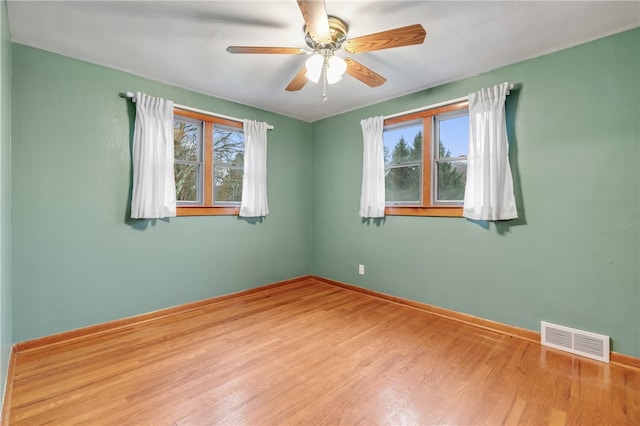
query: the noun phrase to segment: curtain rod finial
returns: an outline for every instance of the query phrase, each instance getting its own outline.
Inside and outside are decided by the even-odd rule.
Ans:
[[[127,98],[131,99],[134,104],[136,101],[136,99],[135,94],[129,91],[126,92],[118,94],[121,96],[119,97]]]

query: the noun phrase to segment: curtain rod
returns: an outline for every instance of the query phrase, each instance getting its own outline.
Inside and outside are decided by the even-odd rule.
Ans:
[[[244,120],[239,118],[224,115],[220,114],[183,105],[174,103],[174,107],[180,109],[192,112],[208,115],[216,117],[233,121],[241,122]],[[134,104],[136,100],[134,93],[130,92],[125,93],[126,98],[130,98]],[[273,130],[274,126],[268,124],[267,130]]]
[[[468,96],[464,96],[459,98],[453,99],[430,105],[424,106],[409,110],[392,114],[391,115],[383,116],[383,120],[385,120],[402,116],[427,110],[440,107],[449,105],[461,102],[468,101]],[[516,84],[510,84],[507,91],[507,96],[515,87],[516,89]]]

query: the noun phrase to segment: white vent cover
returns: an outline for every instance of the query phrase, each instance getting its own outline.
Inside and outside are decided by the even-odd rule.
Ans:
[[[544,345],[601,361],[609,363],[610,347],[610,337],[606,336],[541,321],[541,343]]]

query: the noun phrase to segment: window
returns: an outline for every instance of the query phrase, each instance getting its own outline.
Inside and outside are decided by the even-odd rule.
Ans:
[[[384,143],[386,215],[437,216],[461,216],[466,178],[468,141],[469,137],[468,102],[465,101],[385,120],[383,136]]]
[[[175,109],[174,114],[174,143],[177,216],[202,215],[231,215],[238,214],[241,200],[244,162],[244,136],[242,123],[188,111]]]

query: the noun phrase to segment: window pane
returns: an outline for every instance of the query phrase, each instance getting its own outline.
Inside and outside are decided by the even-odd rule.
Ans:
[[[468,151],[469,129],[469,120],[468,115],[466,115],[443,119],[438,119],[439,151],[439,158],[445,158],[467,156]]]
[[[175,164],[174,171],[175,171],[176,191],[176,201],[199,201],[198,193],[199,171],[199,165],[185,164]]]
[[[242,193],[243,170],[239,168],[219,167],[215,168],[214,194],[215,202],[240,202]]]
[[[201,126],[200,124],[193,123],[186,121],[178,120],[174,120],[174,156],[176,160],[189,161],[198,161],[200,156]]]
[[[232,128],[215,125],[214,128],[214,164],[217,164],[231,166],[243,166],[244,162],[244,148],[245,144],[244,135],[242,129]]]
[[[384,155],[385,165],[388,165],[422,160],[422,121],[418,123],[414,122],[408,125],[386,129],[383,131],[384,151]]]
[[[466,181],[467,165],[467,160],[460,160],[458,161],[450,161],[439,163],[437,165],[437,186],[436,202],[443,201],[463,201]]]
[[[385,170],[385,196],[387,202],[414,202],[419,203],[421,200],[421,166],[417,165],[391,168]]]

